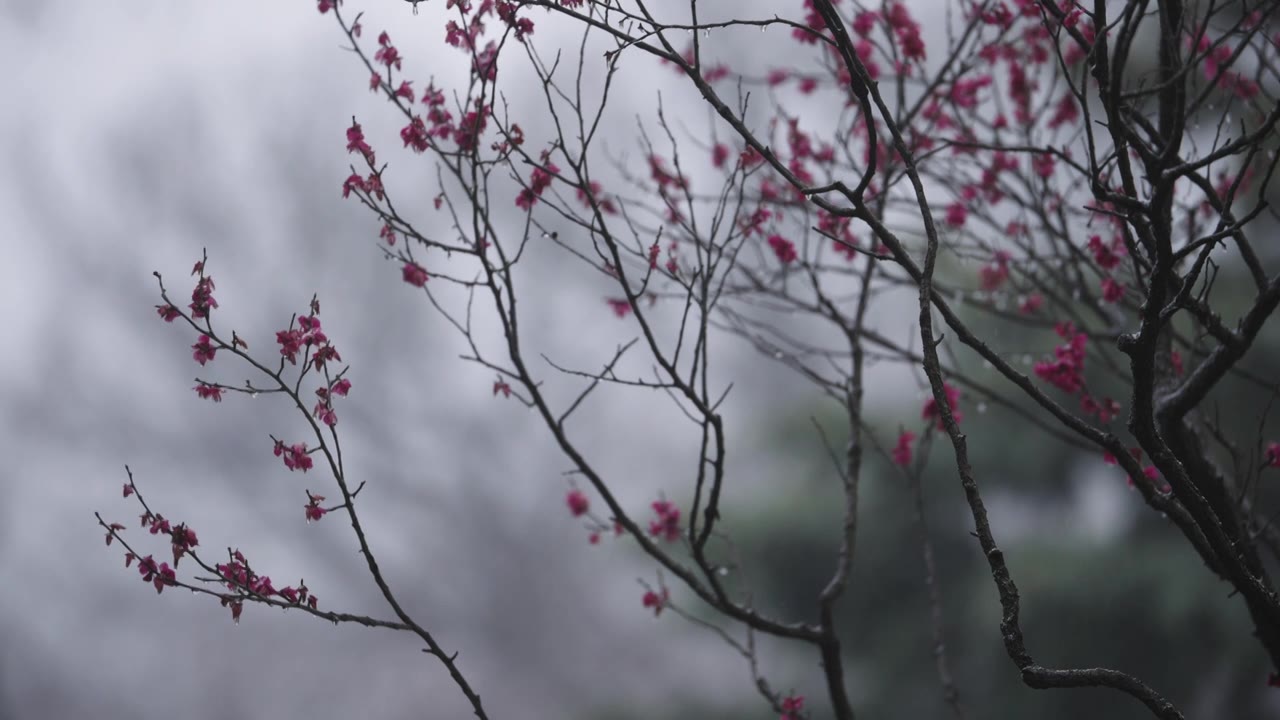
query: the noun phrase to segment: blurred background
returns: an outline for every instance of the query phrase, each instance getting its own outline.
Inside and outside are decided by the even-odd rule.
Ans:
[[[655,569],[625,541],[592,546],[564,506],[566,464],[536,417],[492,394],[493,373],[458,360],[466,346],[377,251],[377,225],[364,209],[339,197],[348,169],[344,132],[355,114],[391,172],[400,204],[421,201],[423,222],[435,190],[431,165],[398,148],[398,119],[366,88],[367,74],[312,3],[106,3],[0,0],[0,58],[7,69],[0,132],[5,162],[0,195],[0,444],[0,719],[54,718],[467,717],[470,711],[442,669],[408,637],[249,606],[237,626],[216,602],[174,591],[157,596],[104,540],[92,513],[123,522],[144,548],[135,504],[120,497],[127,463],[153,509],[196,528],[207,554],[238,547],[279,587],[304,577],[325,608],[388,617],[340,518],[304,523],[305,490],[326,494],[323,473],[289,474],[271,454],[270,434],[301,441],[303,421],[275,398],[232,396],[217,406],[194,396],[194,377],[237,385],[250,375],[222,357],[203,370],[190,361],[191,332],[156,319],[158,270],[176,299],[190,293],[189,269],[206,248],[220,306],[214,322],[269,357],[278,331],[318,293],[326,332],[351,368],[352,394],[337,407],[349,475],[368,484],[361,508],[373,548],[408,609],[452,651],[494,718],[765,718],[745,663],[721,639],[668,613],[656,619],[639,601]],[[1021,428],[1013,416],[968,408],[966,426],[996,530],[1021,589],[1028,649],[1045,666],[1110,666],[1136,674],[1198,718],[1264,717],[1280,709],[1242,606],[1214,581],[1175,531],[1147,509],[1114,469]],[[727,406],[734,487],[726,505],[726,526],[747,559],[758,603],[784,618],[809,619],[834,557],[839,483],[810,419],[840,431],[840,415],[803,381],[726,337],[719,371],[737,387]],[[941,717],[946,711],[934,672],[930,622],[910,489],[874,461],[864,487],[860,553],[843,612],[852,692],[861,717]],[[943,445],[924,480],[953,672],[971,718],[1130,718],[1144,712],[1133,700],[1104,691],[1035,692],[1022,686],[1000,643],[998,602]],[[610,390],[585,410],[573,430],[638,514],[660,493],[681,499],[695,440],[665,397]],[[523,322],[538,349],[579,368],[595,368],[634,333],[602,304],[605,282],[561,283],[555,255],[534,255],[529,268],[541,278]],[[367,2],[366,31],[387,28],[411,64],[429,73],[466,69],[425,6],[416,18],[404,2]],[[762,669],[775,688],[807,695],[815,718],[826,714],[816,654],[796,645],[761,641]],[[909,374],[889,375],[872,396],[872,423],[917,425],[923,396]],[[1274,373],[1275,334],[1250,356],[1256,371]],[[619,106],[651,111],[653,97],[632,86]],[[674,585],[673,601],[697,614],[698,607]],[[506,96],[514,108],[524,99],[512,83]]]

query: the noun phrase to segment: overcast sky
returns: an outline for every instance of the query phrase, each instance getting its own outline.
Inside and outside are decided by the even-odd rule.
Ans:
[[[336,26],[304,3],[0,2],[0,60],[6,69],[0,136],[6,161],[0,175],[0,444],[5,456],[0,475],[0,718],[338,717],[462,717],[466,707],[444,673],[409,638],[248,607],[238,627],[215,602],[173,591],[157,597],[104,541],[92,512],[127,523],[137,540],[136,506],[120,498],[127,463],[154,508],[197,529],[207,553],[238,546],[280,586],[304,577],[327,608],[388,616],[366,583],[346,524],[335,518],[308,527],[301,519],[305,488],[325,493],[324,477],[290,475],[270,453],[269,433],[301,440],[301,421],[272,398],[231,397],[216,406],[190,392],[195,376],[239,385],[248,375],[228,360],[200,369],[190,361],[191,332],[155,318],[157,270],[178,299],[190,293],[190,267],[207,247],[220,305],[214,321],[270,355],[275,331],[319,292],[326,330],[350,366],[354,390],[340,406],[344,449],[352,475],[369,481],[363,508],[375,550],[417,617],[455,651],[495,717],[564,718],[593,705],[671,696],[738,697],[750,692],[746,674],[723,645],[643,612],[636,578],[653,575],[625,546],[590,547],[563,507],[565,465],[534,418],[490,396],[491,374],[455,360],[463,346],[376,251],[376,226],[363,210],[338,196],[347,165],[343,132],[357,113],[386,158],[405,167],[398,193],[428,201],[430,166],[395,148],[395,117],[364,89],[367,74],[341,46]],[[660,398],[627,396],[592,412],[613,422],[581,424],[579,435],[617,474],[623,498],[639,507],[665,488],[685,442],[674,410]],[[599,302],[602,286],[551,284],[528,321],[546,347],[587,368],[627,335]],[[367,29],[388,28],[417,67],[447,69],[460,58],[441,51],[440,32],[400,3],[368,3]],[[769,475],[769,466],[742,460],[743,483]],[[750,422],[734,422],[733,432],[750,437]]]
[[[441,668],[408,637],[249,606],[237,627],[218,603],[174,591],[157,596],[104,540],[92,513],[129,524],[129,534],[162,558],[167,550],[136,527],[137,505],[120,497],[127,463],[153,508],[198,530],[206,554],[237,546],[280,587],[304,577],[325,608],[390,617],[368,582],[343,519],[303,523],[304,490],[333,495],[321,472],[292,475],[271,455],[268,435],[303,440],[302,421],[275,398],[232,396],[216,406],[190,391],[196,377],[238,385],[251,375],[224,355],[205,369],[191,362],[191,331],[156,319],[158,270],[176,299],[191,293],[191,266],[207,248],[218,297],[215,326],[239,332],[265,358],[275,352],[274,335],[318,293],[325,330],[351,367],[352,394],[339,404],[343,450],[351,477],[368,483],[361,508],[374,550],[412,613],[453,651],[495,718],[580,718],[591,707],[641,705],[680,696],[750,703],[748,671],[721,641],[641,609],[639,578],[653,579],[653,568],[625,543],[591,548],[564,506],[566,464],[533,414],[491,396],[493,373],[457,360],[465,346],[377,250],[377,225],[364,209],[339,197],[349,162],[343,134],[355,114],[391,171],[393,193],[425,227],[434,227],[432,165],[398,147],[399,118],[366,89],[367,73],[342,47],[337,27],[310,2],[203,3],[0,0],[0,61],[4,67],[0,186],[0,393],[0,718],[303,717],[464,718],[468,708]],[[639,512],[660,492],[686,492],[692,441],[680,415],[661,394],[605,391],[572,430],[614,480],[619,496]],[[764,452],[771,414],[808,413],[815,393],[793,374],[776,372],[743,344],[724,344],[726,378],[738,381],[725,411],[729,427],[736,503],[754,502],[788,470]],[[528,264],[541,275],[523,321],[534,346],[563,363],[590,370],[635,332],[608,312],[604,281],[565,282],[551,255],[535,251]],[[458,70],[462,55],[446,47],[428,4],[416,18],[404,2],[364,0],[366,39],[388,28],[416,79]],[[672,79],[638,62],[617,102],[622,114],[653,110],[657,83]],[[813,693],[813,657],[771,651],[774,684]],[[506,83],[507,98],[516,109],[527,99],[519,82]],[[902,384],[878,383],[873,400],[884,402]],[[480,327],[493,344],[501,333],[481,316]],[[1087,503],[1107,507],[1117,489]],[[679,92],[664,88],[664,99],[678,108]],[[919,419],[914,398],[902,417]]]

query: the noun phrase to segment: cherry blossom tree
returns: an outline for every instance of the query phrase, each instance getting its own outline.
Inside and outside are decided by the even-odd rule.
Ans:
[[[637,598],[637,608],[715,631],[748,668],[761,700],[781,718],[855,716],[837,615],[859,555],[884,549],[858,546],[860,493],[867,478],[894,475],[913,489],[924,563],[919,570],[932,614],[938,693],[957,718],[984,699],[964,696],[951,671],[941,617],[945,610],[925,514],[924,467],[942,462],[963,491],[975,543],[987,565],[1009,671],[1034,689],[1105,688],[1138,702],[1157,718],[1183,718],[1168,689],[1153,687],[1127,668],[1050,667],[1021,625],[1019,584],[984,504],[984,477],[995,470],[972,462],[968,443],[984,441],[981,414],[989,407],[1018,420],[1020,432],[1098,456],[1192,550],[1249,617],[1257,650],[1280,669],[1280,601],[1273,578],[1280,555],[1274,468],[1280,467],[1280,445],[1267,429],[1280,381],[1252,360],[1280,299],[1280,259],[1267,234],[1276,218],[1269,205],[1280,106],[1280,5],[1259,0],[948,0],[924,19],[899,0],[793,0],[759,14],[738,4],[633,0],[426,0],[412,12],[467,62],[463,77],[434,77],[412,70],[421,48],[398,44],[398,31],[364,27],[354,0],[317,2],[402,127],[398,138],[372,138],[354,117],[344,138],[352,166],[340,196],[368,208],[370,242],[431,310],[444,317],[494,381],[478,391],[509,410],[535,416],[572,469],[564,495],[566,521],[582,523],[586,543],[633,543],[652,560],[655,575]],[[336,344],[321,328],[319,300],[282,324],[274,348],[258,352],[214,322],[218,304],[207,258],[200,259],[189,303],[160,282],[159,317],[187,329],[200,370],[235,360],[254,375],[242,385],[197,378],[194,393],[216,403],[247,394],[269,394],[296,408],[306,424],[269,445],[287,469],[311,479],[299,520],[348,523],[389,614],[381,618],[330,611],[303,582],[279,588],[238,549],[218,558],[202,555],[195,531],[152,508],[130,474],[122,493],[142,504],[141,526],[170,543],[173,563],[157,560],[118,523],[98,520],[156,592],[178,587],[216,599],[238,620],[246,604],[295,608],[327,620],[396,629],[411,634],[441,663],[479,718],[490,717],[458,657],[404,609],[365,536],[356,474],[341,457],[339,418],[352,386]],[[842,486],[842,522],[827,528],[834,548],[827,581],[806,617],[781,617],[755,604],[724,504],[734,489],[724,403],[734,386],[719,359],[746,346],[815,385],[843,420],[815,426]],[[575,431],[574,418],[604,387],[665,395],[683,413],[700,452],[646,507],[630,507]],[[608,283],[599,307],[632,336],[595,368],[538,354],[521,312],[550,290],[527,281],[524,266],[532,256],[555,258],[560,283]],[[808,648],[819,662],[825,698],[782,690],[762,669],[755,637],[770,636]],[[928,395],[885,423],[866,406],[882,377],[915,378]],[[426,202],[396,196],[396,167],[432,162],[439,187]],[[615,110],[637,71],[665,86],[638,118]],[[480,315],[493,318],[502,335],[485,338]],[[780,51],[744,55],[740,49],[762,43]]]

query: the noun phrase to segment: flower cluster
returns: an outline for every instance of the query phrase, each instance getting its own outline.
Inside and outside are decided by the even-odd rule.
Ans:
[[[318,606],[318,599],[301,580],[297,587],[290,586],[277,590],[274,586],[270,577],[255,573],[242,553],[238,549],[232,553],[231,561],[216,565],[217,573],[234,595],[222,597],[222,604],[231,608],[233,620],[238,622],[241,614],[243,598],[257,596],[270,599],[277,596],[294,605],[303,605],[315,611]]]
[[[190,553],[194,547],[198,545],[198,539],[194,530],[184,524],[180,524],[168,531],[172,548],[174,568],[178,566],[181,557]]]
[[[425,269],[415,262],[405,262],[402,268],[402,277],[403,281],[415,287],[423,288],[429,279],[429,275]]]
[[[370,167],[375,166],[375,153],[365,139],[361,126],[353,119],[352,125],[346,130],[347,144],[347,151],[360,153]]]
[[[909,431],[902,431],[899,436],[891,454],[894,463],[904,467],[910,466],[912,459],[912,443],[916,439],[916,435]]]
[[[193,353],[193,359],[202,366],[215,358],[217,348],[212,345],[210,336],[201,333],[197,342],[192,345]]]
[[[341,361],[340,357],[321,328],[320,319],[313,315],[297,317],[297,328],[291,323],[288,329],[276,332],[276,340],[280,347],[280,355],[296,366],[298,353],[307,354],[313,346],[315,350],[311,357],[312,364],[318,369],[323,370],[326,361],[333,360]]]
[[[939,431],[945,428],[936,398],[931,395],[926,400],[922,408],[921,417],[924,419],[934,421]],[[956,408],[961,396],[959,390],[948,383],[944,383],[944,392],[948,407],[956,423],[962,422],[963,413]]]
[[[660,500],[652,502],[651,507],[657,517],[650,521],[648,530],[651,536],[661,538],[669,542],[677,541],[680,536],[680,510],[671,502],[664,500]]]
[[[667,587],[662,587],[660,593],[653,590],[646,590],[642,598],[642,607],[653,610],[655,617],[659,616],[664,608],[669,604],[670,596]]]
[[[1033,369],[1036,375],[1068,394],[1075,395],[1084,388],[1084,368],[1088,338],[1085,333],[1077,331],[1072,323],[1059,323],[1055,329],[1058,335],[1068,341],[1054,350],[1055,358],[1035,363]]]
[[[331,509],[322,507],[321,504],[326,498],[321,495],[314,495],[307,490],[308,502],[304,507],[304,511],[307,522],[318,521]]]
[[[624,318],[628,316],[632,310],[630,302],[625,298],[607,298],[606,302],[617,318]]]
[[[203,382],[200,382],[193,388],[201,399],[210,399],[216,402],[221,402],[222,398],[222,387]]]
[[[515,204],[526,211],[531,209],[538,199],[551,184],[553,179],[561,170],[549,160],[549,153],[543,152],[542,157],[543,167],[535,167],[531,176],[529,186],[523,189],[518,195]]]
[[[138,569],[143,581],[154,585],[157,593],[161,593],[165,587],[177,585],[176,569],[182,556],[192,553],[192,549],[199,544],[196,532],[185,524],[173,525],[161,515],[145,510],[140,517],[142,526],[147,527],[151,535],[165,535],[169,537],[173,558],[173,566],[166,562],[157,563],[151,554],[141,558],[131,550],[125,553],[125,564],[128,568],[135,559],[139,564]],[[107,524],[106,545],[110,546],[112,542],[126,527],[120,523]],[[134,494],[136,490],[131,482],[125,484],[124,494],[126,498]]]
[[[138,570],[144,582],[153,584],[158,594],[163,592],[164,587],[176,585],[176,572],[167,562],[157,563],[150,554],[139,559],[132,553],[126,553],[126,567],[128,567],[135,558],[139,562]]]
[[[1007,251],[996,251],[990,264],[983,267],[980,273],[980,282],[982,290],[990,292],[997,290],[1007,281],[1010,275],[1009,265],[1011,257]]]
[[[768,244],[781,264],[785,266],[797,260],[797,254],[794,243],[784,238],[780,235],[770,235],[767,240]]]
[[[365,177],[353,172],[343,183],[342,190],[342,198],[349,198],[353,190],[364,194],[367,199],[385,200],[385,191],[379,174],[375,171]]]
[[[347,396],[351,386],[351,382],[344,378],[333,381],[329,387],[320,387],[315,390],[318,400],[312,411],[312,415],[329,427],[335,426],[337,422],[337,416],[333,406],[333,396]]]
[[[586,495],[578,489],[572,489],[566,496],[566,503],[571,513],[575,518],[583,515],[589,511],[589,501]]]
[[[1193,32],[1188,34],[1188,47],[1194,46],[1195,52],[1203,54],[1201,68],[1205,79],[1242,99],[1251,99],[1259,93],[1260,87],[1257,82],[1236,70],[1230,68],[1238,57],[1236,48],[1228,42],[1221,41],[1215,42],[1203,33],[1196,42]]]
[[[589,209],[595,206],[603,213],[612,215],[617,213],[617,207],[613,200],[602,196],[603,186],[597,181],[591,179],[586,189],[579,187],[575,190],[576,197],[580,204]]]
[[[1121,411],[1120,403],[1111,398],[1096,398],[1087,392],[1084,374],[1088,337],[1085,333],[1078,331],[1073,323],[1063,322],[1055,325],[1055,332],[1067,342],[1055,348],[1054,359],[1037,362],[1032,368],[1038,377],[1070,395],[1079,395],[1081,399],[1081,411],[1089,415],[1095,415],[1103,423],[1111,422]]]
[[[779,720],[800,720],[804,707],[804,697],[799,695],[792,694],[782,700],[781,706],[782,714]]]
[[[379,47],[374,56],[374,61],[385,66],[389,72],[393,68],[400,71],[402,64],[402,58],[397,49],[391,42],[387,32],[383,31],[378,35],[377,42]]]
[[[276,440],[273,450],[274,456],[283,457],[283,461],[286,467],[292,471],[299,470],[305,472],[314,466],[306,443],[299,443],[286,447],[283,441]]]
[[[212,294],[215,288],[213,277],[204,275],[204,261],[195,263],[192,274],[200,276],[192,293],[192,299],[189,305],[193,319],[207,319],[212,309],[217,308],[218,304]],[[162,313],[166,320],[171,320],[168,316]]]

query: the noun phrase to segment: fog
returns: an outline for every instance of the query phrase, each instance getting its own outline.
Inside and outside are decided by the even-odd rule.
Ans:
[[[653,579],[652,568],[626,543],[593,546],[564,509],[565,464],[534,415],[491,394],[492,373],[460,361],[461,341],[378,253],[374,219],[338,193],[348,165],[343,132],[357,114],[396,175],[398,197],[429,203],[431,166],[398,146],[396,118],[365,87],[367,76],[330,21],[306,3],[101,3],[8,1],[0,5],[0,60],[7,67],[0,137],[6,160],[0,195],[0,348],[0,488],[0,718],[295,717],[463,717],[468,708],[442,668],[409,637],[249,605],[237,626],[215,600],[172,589],[159,596],[123,563],[123,549],[105,547],[93,513],[128,525],[127,536],[162,559],[168,549],[137,527],[138,507],[120,496],[127,463],[151,507],[198,530],[206,558],[239,547],[279,587],[303,577],[326,609],[391,617],[369,580],[343,518],[303,522],[304,489],[325,493],[324,473],[289,474],[271,454],[269,434],[302,440],[304,425],[277,397],[232,395],[219,405],[198,399],[191,389],[196,377],[237,385],[253,375],[224,355],[205,369],[191,362],[192,332],[156,318],[158,270],[176,300],[186,300],[191,266],[206,249],[220,307],[213,318],[223,333],[234,329],[266,358],[275,353],[274,334],[318,292],[325,329],[351,368],[352,394],[339,405],[342,445],[350,477],[369,482],[360,505],[373,548],[409,610],[453,652],[494,717],[561,718],[599,706],[623,706],[679,696],[722,698],[750,693],[749,675],[720,641],[642,610],[637,578]],[[661,395],[603,394],[573,430],[616,479],[620,497],[638,507],[675,486],[690,443],[674,409]],[[603,286],[548,283],[525,319],[527,333],[559,360],[586,370],[630,336],[600,301]],[[440,29],[399,3],[370,3],[365,28],[388,28],[414,67],[456,71],[461,55],[440,43]],[[771,397],[811,392],[796,379],[737,393],[740,411]],[[771,475],[769,461],[744,455],[738,473],[747,487]],[[731,427],[736,440],[758,432],[747,411]],[[755,360],[745,346],[737,350],[746,368]]]

